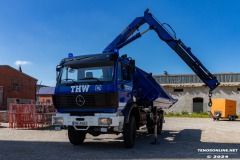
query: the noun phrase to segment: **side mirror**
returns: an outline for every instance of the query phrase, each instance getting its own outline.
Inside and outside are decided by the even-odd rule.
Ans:
[[[58,81],[58,78],[60,70],[60,66],[57,66],[56,69],[56,81]]]
[[[134,75],[135,71],[135,60],[131,60],[129,61],[129,65],[130,69],[129,67],[130,71],[130,74]]]
[[[60,70],[60,66],[57,66],[56,68],[56,72],[59,72]]]

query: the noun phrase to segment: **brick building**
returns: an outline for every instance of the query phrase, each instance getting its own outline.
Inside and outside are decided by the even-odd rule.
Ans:
[[[22,72],[7,65],[0,65],[0,110],[7,110],[10,103],[16,103],[25,104],[34,103],[36,99],[36,87],[37,79],[34,78]]]
[[[179,100],[169,109],[165,112],[177,112],[181,113],[182,111],[186,111],[190,113],[196,112],[197,113],[210,111],[211,107],[208,107],[209,98],[208,94],[210,89],[194,74],[178,75],[172,75],[167,74],[163,75],[155,75],[154,77],[157,82],[164,87],[167,92],[174,98]],[[240,73],[221,73],[217,74],[214,74],[217,78],[220,84],[213,92],[212,98],[221,98],[235,100],[237,101],[237,114],[240,114]]]

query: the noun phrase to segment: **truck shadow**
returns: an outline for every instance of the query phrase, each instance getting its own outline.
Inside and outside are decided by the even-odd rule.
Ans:
[[[110,153],[114,154],[116,159],[123,159],[127,158],[131,159],[134,158],[138,159],[161,158],[207,158],[207,156],[213,156],[213,153],[203,153],[199,150],[204,149],[240,149],[240,142],[236,143],[225,143],[203,142],[201,140],[202,130],[196,129],[185,129],[180,131],[170,130],[166,130],[160,135],[159,135],[157,140],[159,144],[157,145],[150,144],[155,140],[154,135],[150,135],[145,131],[138,131],[135,147],[131,149],[123,149],[123,144],[122,137],[119,137],[108,142],[100,142],[102,141],[94,142],[87,142],[82,146],[94,151],[100,148],[105,150]],[[220,155],[229,156],[229,158],[240,158],[240,153],[235,153],[230,155],[223,153],[217,153],[214,155]],[[117,154],[116,156],[116,152],[120,152],[120,150],[123,155]],[[94,140],[100,140],[98,137]]]
[[[105,138],[94,137],[91,139],[87,139],[82,145],[76,146],[71,145],[69,142],[54,142],[24,141],[10,141],[8,140],[4,141],[0,141],[0,159],[18,159],[20,155],[22,159],[33,159],[37,157],[41,157],[41,159],[149,159],[172,158],[187,158],[192,159],[203,158],[207,158],[208,155],[213,156],[213,154],[203,154],[199,152],[199,149],[240,149],[240,142],[236,143],[224,143],[202,142],[201,140],[202,130],[196,129],[185,129],[180,131],[172,130],[165,130],[158,138],[159,145],[153,145],[150,143],[154,141],[154,135],[148,135],[146,131],[138,131],[135,147],[130,149],[124,148],[123,141],[121,136],[116,136],[116,138],[110,138],[106,136]],[[234,154],[228,154],[229,158],[240,158],[240,151]],[[216,153],[216,155],[228,155],[223,153]]]

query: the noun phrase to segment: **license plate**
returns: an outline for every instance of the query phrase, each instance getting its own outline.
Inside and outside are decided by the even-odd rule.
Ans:
[[[88,123],[85,121],[81,121],[79,122],[73,122],[73,125],[83,126],[87,126]]]

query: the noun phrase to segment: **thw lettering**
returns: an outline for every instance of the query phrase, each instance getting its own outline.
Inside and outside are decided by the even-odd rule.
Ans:
[[[89,88],[89,85],[81,85],[77,86],[71,86],[71,93],[75,93],[84,92],[88,92]]]

